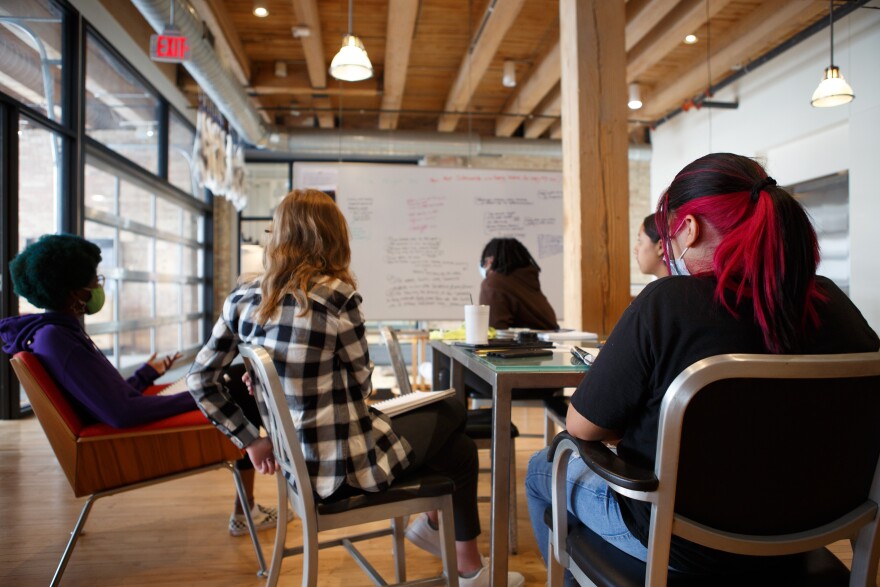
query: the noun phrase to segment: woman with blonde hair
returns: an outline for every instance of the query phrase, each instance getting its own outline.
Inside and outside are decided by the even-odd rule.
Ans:
[[[188,387],[203,411],[235,444],[247,451],[258,471],[271,475],[278,470],[269,438],[261,437],[225,392],[220,373],[237,356],[240,342],[264,347],[276,365],[298,433],[313,486],[319,500],[381,491],[409,472],[425,467],[452,479],[457,559],[461,586],[488,585],[488,565],[477,550],[476,539],[480,532],[476,503],[478,461],[474,444],[464,433],[465,407],[452,398],[389,419],[366,405],[365,399],[371,394],[371,369],[360,297],[350,267],[349,227],[332,198],[320,191],[306,189],[290,191],[276,208],[265,252],[263,275],[236,288],[227,298],[209,341],[200,351],[188,377]],[[438,556],[440,551],[435,511],[419,517],[405,533],[414,544]],[[508,585],[518,587],[525,582],[520,574],[510,573]]]

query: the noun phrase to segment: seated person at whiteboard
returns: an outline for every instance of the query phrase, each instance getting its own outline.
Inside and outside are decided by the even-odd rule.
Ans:
[[[636,243],[633,250],[638,265],[641,273],[654,276],[658,278],[668,276],[669,272],[665,260],[663,246],[660,241],[660,237],[655,220],[655,213],[646,216],[639,229]]]
[[[524,245],[515,238],[494,238],[484,247],[480,260],[480,271],[484,278],[480,288],[479,303],[490,307],[490,326],[497,329],[526,328],[537,330],[558,330],[555,312],[540,287],[539,276],[540,268]]]
[[[47,312],[10,317],[0,321],[0,338],[8,355],[23,351],[32,352],[64,393],[79,416],[85,423],[102,423],[118,428],[139,426],[196,409],[195,402],[187,392],[164,396],[143,393],[178,360],[179,354],[158,358],[154,354],[128,379],[124,379],[87,334],[82,325],[83,316],[99,313],[104,303],[103,277],[96,272],[102,259],[100,247],[78,236],[62,234],[44,236],[24,249],[9,265],[15,293]],[[257,529],[275,527],[278,510],[253,503],[254,469],[246,455],[235,464],[242,478]],[[229,521],[229,533],[235,536],[247,533],[241,503],[237,500]],[[237,392],[249,406],[248,417],[259,423],[259,411],[238,376]]]
[[[334,201],[321,191],[306,189],[289,192],[275,209],[264,256],[264,272],[254,280],[238,286],[227,298],[209,340],[198,354],[187,378],[188,388],[211,421],[238,446],[247,452],[260,473],[273,474],[279,470],[269,437],[262,437],[225,390],[221,371],[237,357],[239,343],[259,345],[267,350],[277,368],[297,431],[315,494],[321,499],[345,497],[364,492],[381,492],[414,470],[426,468],[452,479],[457,563],[461,587],[488,585],[489,568],[476,548],[480,527],[477,506],[478,459],[474,442],[464,434],[465,408],[454,397],[389,418],[365,404],[372,391],[372,373],[360,296],[350,269],[351,254],[348,224]],[[436,511],[419,516],[404,533],[411,542],[434,555],[441,553]],[[525,583],[521,574],[509,573],[508,586],[519,587]]]

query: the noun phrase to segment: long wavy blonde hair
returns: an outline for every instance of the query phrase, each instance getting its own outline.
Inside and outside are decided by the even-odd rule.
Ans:
[[[261,285],[262,299],[257,309],[255,319],[263,325],[271,318],[287,293],[292,294],[301,308],[300,316],[308,313],[307,295],[320,276],[334,277],[354,287],[356,283],[349,270],[351,255],[347,222],[334,201],[326,193],[311,189],[292,190],[285,196],[274,212],[272,228],[264,254],[264,272]]]

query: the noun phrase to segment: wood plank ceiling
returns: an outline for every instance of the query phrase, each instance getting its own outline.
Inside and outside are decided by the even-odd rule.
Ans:
[[[352,32],[361,38],[376,72],[372,79],[349,84],[329,77],[328,67],[348,29],[348,0],[267,0],[268,18],[254,16],[252,0],[188,0],[213,37],[216,50],[236,78],[246,87],[269,128],[281,132],[315,128],[410,130],[440,132],[471,132],[486,136],[561,137],[558,0],[352,0]],[[640,84],[644,107],[629,114],[632,141],[644,140],[644,129],[700,97],[709,88],[829,15],[826,0],[628,0],[626,7],[627,82]],[[517,85],[511,88],[501,84],[504,61],[514,62]],[[198,88],[184,73],[182,87],[194,96]],[[697,35],[695,44],[683,43],[687,34]],[[296,38],[294,28],[310,33]]]

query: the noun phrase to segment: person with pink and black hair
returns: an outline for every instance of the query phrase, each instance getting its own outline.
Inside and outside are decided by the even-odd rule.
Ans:
[[[878,351],[880,340],[847,296],[829,279],[815,275],[820,255],[815,232],[802,206],[751,158],[725,153],[702,156],[679,172],[660,200],[655,218],[672,275],[649,283],[621,317],[596,360],[573,395],[567,417],[567,432],[585,440],[615,441],[621,458],[649,469],[654,469],[659,413],[663,396],[677,374],[698,360],[724,353],[822,354]],[[650,505],[615,493],[577,458],[568,467],[568,512],[617,548],[646,561]],[[735,572],[775,563],[772,557],[748,557],[724,553],[673,537],[669,567],[686,572]],[[534,532],[545,559],[549,533],[542,516],[551,499],[551,475],[545,449],[532,458],[525,483]]]

